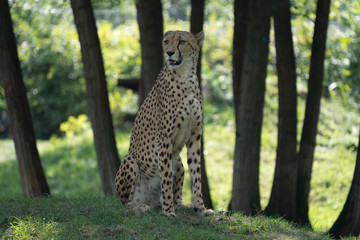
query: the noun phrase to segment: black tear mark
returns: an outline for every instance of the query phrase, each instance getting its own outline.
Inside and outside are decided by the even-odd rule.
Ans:
[[[180,49],[179,48],[180,44],[180,40],[177,46],[177,50],[179,51],[179,60],[177,61],[182,62],[183,58],[182,60],[182,55]]]

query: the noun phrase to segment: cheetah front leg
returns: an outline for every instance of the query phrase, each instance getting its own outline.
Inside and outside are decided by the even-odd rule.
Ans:
[[[176,216],[174,209],[173,193],[172,168],[172,147],[170,139],[169,141],[163,140],[162,145],[160,149],[159,158],[160,159],[159,163],[161,175],[161,203],[164,215],[168,216],[169,217]]]
[[[201,145],[201,128],[199,127],[194,131],[193,131],[189,141],[187,145],[187,156],[188,160],[187,160],[189,168],[192,184],[192,200],[194,207],[194,211],[199,213],[203,215],[209,215],[214,213],[211,209],[206,209],[203,202],[201,186],[201,151],[200,153]]]
[[[180,156],[179,156],[175,159],[173,169],[173,185],[174,201],[175,207],[186,208],[191,207],[191,205],[187,205],[183,203],[182,197],[182,193],[184,180],[184,173],[185,173],[183,164],[182,163]]]

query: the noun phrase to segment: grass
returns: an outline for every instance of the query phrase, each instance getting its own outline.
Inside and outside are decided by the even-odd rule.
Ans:
[[[345,108],[337,102],[323,99],[322,104],[315,156],[312,175],[309,213],[312,226],[316,231],[325,232],[330,228],[338,216],[345,202],[350,186],[353,174],[360,121],[358,113],[354,110]],[[0,222],[2,230],[11,228],[10,222],[14,224],[13,231],[25,224],[34,224],[43,229],[51,229],[51,217],[58,223],[56,216],[62,214],[57,207],[51,208],[52,201],[62,199],[72,208],[75,203],[85,206],[91,205],[91,201],[99,201],[97,205],[109,201],[120,209],[122,208],[114,200],[98,198],[92,200],[86,196],[101,196],[101,186],[93,144],[91,130],[87,129],[71,137],[54,137],[47,141],[38,141],[37,143],[46,177],[52,194],[56,197],[38,201],[49,201],[48,205],[54,215],[48,215],[45,219],[31,213],[18,211],[10,215],[11,221],[4,227]],[[205,126],[204,130],[206,166],[214,209],[220,212],[227,209],[231,196],[234,145],[235,139],[234,129],[235,129],[232,107],[225,103],[219,105],[207,103],[205,107]],[[264,209],[268,202],[271,190],[275,163],[277,132],[277,97],[275,84],[271,78],[267,88],[262,137],[260,180],[261,205]],[[22,193],[14,148],[12,140],[0,140],[0,153],[0,198],[11,200],[21,205],[33,200],[21,200]],[[116,138],[119,155],[123,157],[127,152],[130,136],[130,126],[123,128]],[[113,222],[112,231],[107,224],[94,226],[83,224],[86,234],[94,235],[98,228],[100,232],[109,232],[119,234],[127,231]],[[299,97],[298,106],[298,141],[300,136],[304,111],[304,100]],[[191,196],[189,175],[186,171],[184,189],[184,202],[190,203]],[[263,221],[277,221],[259,216],[253,220],[249,218],[245,221],[255,221],[250,226],[250,231]],[[231,228],[231,220],[238,217],[225,218],[225,216],[218,215]],[[240,228],[247,228],[242,219]],[[225,232],[231,237],[230,231],[227,227]],[[277,235],[275,238],[288,239],[284,234],[282,238]],[[216,223],[217,229],[224,225]],[[0,204],[0,214],[4,205]],[[150,214],[160,215],[156,211]],[[236,231],[240,231],[234,222]],[[126,227],[133,231],[138,232],[132,228]],[[183,152],[181,157],[186,158]],[[271,234],[267,233],[265,239]],[[135,237],[130,234],[128,238]],[[32,204],[36,205],[36,199]]]
[[[82,197],[65,197],[60,195],[40,199],[0,198],[0,239],[7,239],[315,239],[331,239],[324,234],[313,232],[306,228],[299,228],[279,218],[268,218],[261,216],[247,217],[240,214],[226,215],[218,213],[210,217],[199,217],[190,209],[177,209],[177,217],[169,219],[162,214],[160,209],[153,209],[147,212],[134,212],[130,209],[121,205],[115,197],[94,196]]]

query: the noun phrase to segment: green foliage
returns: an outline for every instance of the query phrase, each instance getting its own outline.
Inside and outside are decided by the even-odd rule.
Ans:
[[[358,1],[351,1],[337,0],[331,2],[326,52],[325,67],[324,85],[329,86],[329,90],[333,92],[333,96],[338,95],[345,105],[359,108],[360,84],[360,61],[359,57],[360,51],[360,42],[358,38],[360,31],[359,14],[360,16],[360,5]],[[296,1],[292,12],[294,16],[292,20],[293,32],[293,36],[295,48],[297,67],[297,73],[300,79],[304,81],[308,79],[314,23],[316,18],[315,14],[316,8],[315,2],[311,1]],[[348,98],[349,94],[353,98]]]
[[[113,120],[113,124],[116,131],[121,131],[124,127],[124,123],[128,123],[128,121],[132,122],[136,113],[138,108],[137,101],[137,95],[134,94],[133,91],[124,89],[112,89],[114,90],[110,92],[109,97],[110,107],[112,114]]]
[[[33,119],[36,136],[39,138],[47,138],[52,134],[58,132],[58,127],[61,122],[66,120],[68,116],[81,114],[86,112],[85,91],[85,87],[80,62],[75,60],[80,59],[80,48],[77,38],[77,34],[71,21],[72,15],[69,4],[62,1],[43,0],[41,4],[37,1],[33,0],[25,1],[17,1],[15,0],[11,2],[11,13],[15,26],[14,30],[17,37],[17,42],[19,46],[19,55],[25,83],[27,90],[30,107]]]
[[[121,25],[114,28],[113,24],[107,21],[101,21],[98,28],[98,35],[101,43],[101,47],[106,71],[107,80],[111,82],[116,82],[118,78],[123,77],[128,77],[130,76],[135,77],[140,76],[141,57],[140,52],[139,33],[135,30],[137,26],[136,22],[126,23]]]
[[[49,138],[53,133],[58,134],[60,123],[65,121],[70,116],[75,116],[86,113],[86,104],[85,81],[83,75],[79,41],[73,21],[72,11],[68,2],[64,1],[42,0],[40,5],[36,0],[22,1],[14,0],[10,2],[12,16],[15,27],[14,29],[19,47],[19,55],[30,106],[37,138]],[[133,92],[120,90],[116,87],[117,79],[121,77],[136,77],[140,75],[140,68],[141,64],[139,39],[136,22],[119,21],[123,24],[114,28],[112,23],[102,19],[101,13],[99,17],[98,33],[101,44],[109,91],[109,96],[114,116],[114,125],[118,128],[122,125],[126,115],[133,114],[136,109],[136,100]],[[0,88],[0,113],[7,107],[4,99],[5,94],[2,88]],[[8,126],[7,120],[2,115],[0,125]]]
[[[80,48],[71,10],[68,1],[40,0],[42,1],[30,0],[26,1],[10,0],[12,17],[15,24],[15,31],[19,47],[19,52],[37,137],[47,138],[52,134],[59,134],[59,124],[71,116],[77,116],[86,112],[85,82],[83,77]],[[98,33],[101,44],[109,92],[109,97],[115,126],[117,130],[121,129],[123,122],[136,112],[136,97],[132,92],[118,89],[116,86],[118,78],[139,77],[141,63],[139,38],[134,1],[129,0],[119,1],[104,1],[92,0],[98,24]],[[345,105],[358,107],[360,92],[360,68],[359,55],[360,43],[357,38],[360,32],[359,17],[360,9],[358,1],[349,2],[342,0],[332,2],[326,57],[325,84],[331,86],[330,93],[335,99],[339,96]],[[223,103],[232,103],[232,65],[231,58],[232,52],[233,2],[228,0],[206,2],[204,30],[206,36],[203,48],[202,77],[208,98],[216,104]],[[298,84],[308,81],[309,65],[316,4],[312,2],[301,0],[292,3],[292,18],[293,35],[297,66]],[[164,29],[189,29],[189,17],[182,16],[190,13],[189,8],[170,1],[164,1]],[[269,74],[275,74],[275,51],[271,43]],[[0,87],[0,112],[5,110],[4,93]],[[2,126],[8,126],[8,119],[2,115]],[[352,97],[348,98],[349,93]]]
[[[232,30],[233,25],[228,22],[216,21],[210,21],[205,23],[204,30],[206,39],[202,49],[203,53],[202,68],[202,78],[204,82],[210,84],[211,88],[212,98],[215,102],[221,102],[232,99],[232,59],[231,55],[232,47],[231,41],[227,41],[232,38],[233,31]],[[210,14],[209,18],[215,18],[216,12]]]
[[[141,57],[140,52],[139,36],[137,31],[133,30],[137,28],[136,22],[125,23],[115,28],[109,21],[102,21],[99,25],[98,35],[100,40],[106,73],[108,88],[110,108],[112,113],[114,127],[118,131],[122,128],[124,122],[136,114],[138,108],[137,103],[137,96],[130,90],[128,90],[117,87],[117,82],[119,78],[138,77],[140,76]]]
[[[79,135],[83,133],[84,131],[89,130],[90,126],[90,124],[88,120],[87,115],[80,115],[76,118],[72,116],[70,116],[66,122],[60,124],[60,130],[65,133],[66,137],[74,137],[75,135]]]
[[[321,233],[313,232],[305,228],[298,228],[280,218],[267,218],[263,216],[247,217],[237,214],[228,216],[218,213],[210,217],[201,217],[194,213],[192,209],[177,209],[177,217],[170,219],[164,216],[159,209],[154,209],[144,213],[140,212],[135,213],[127,207],[122,206],[116,197],[103,197],[93,196],[68,198],[60,196],[54,197],[28,199],[16,198],[11,200],[0,198],[0,239],[7,239],[136,239],[265,239],[312,239],[325,240],[331,238]]]
[[[105,1],[101,0],[91,0],[94,12],[95,18],[99,21],[106,21],[111,22],[116,26],[127,23],[136,19],[136,13],[135,2],[137,1],[131,0],[109,0]]]

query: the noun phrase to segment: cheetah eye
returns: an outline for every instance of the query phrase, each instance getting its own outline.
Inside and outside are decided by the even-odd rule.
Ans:
[[[184,40],[181,40],[180,39],[179,44],[183,44],[187,41]]]
[[[169,42],[169,40],[164,40],[163,42],[166,46]]]

